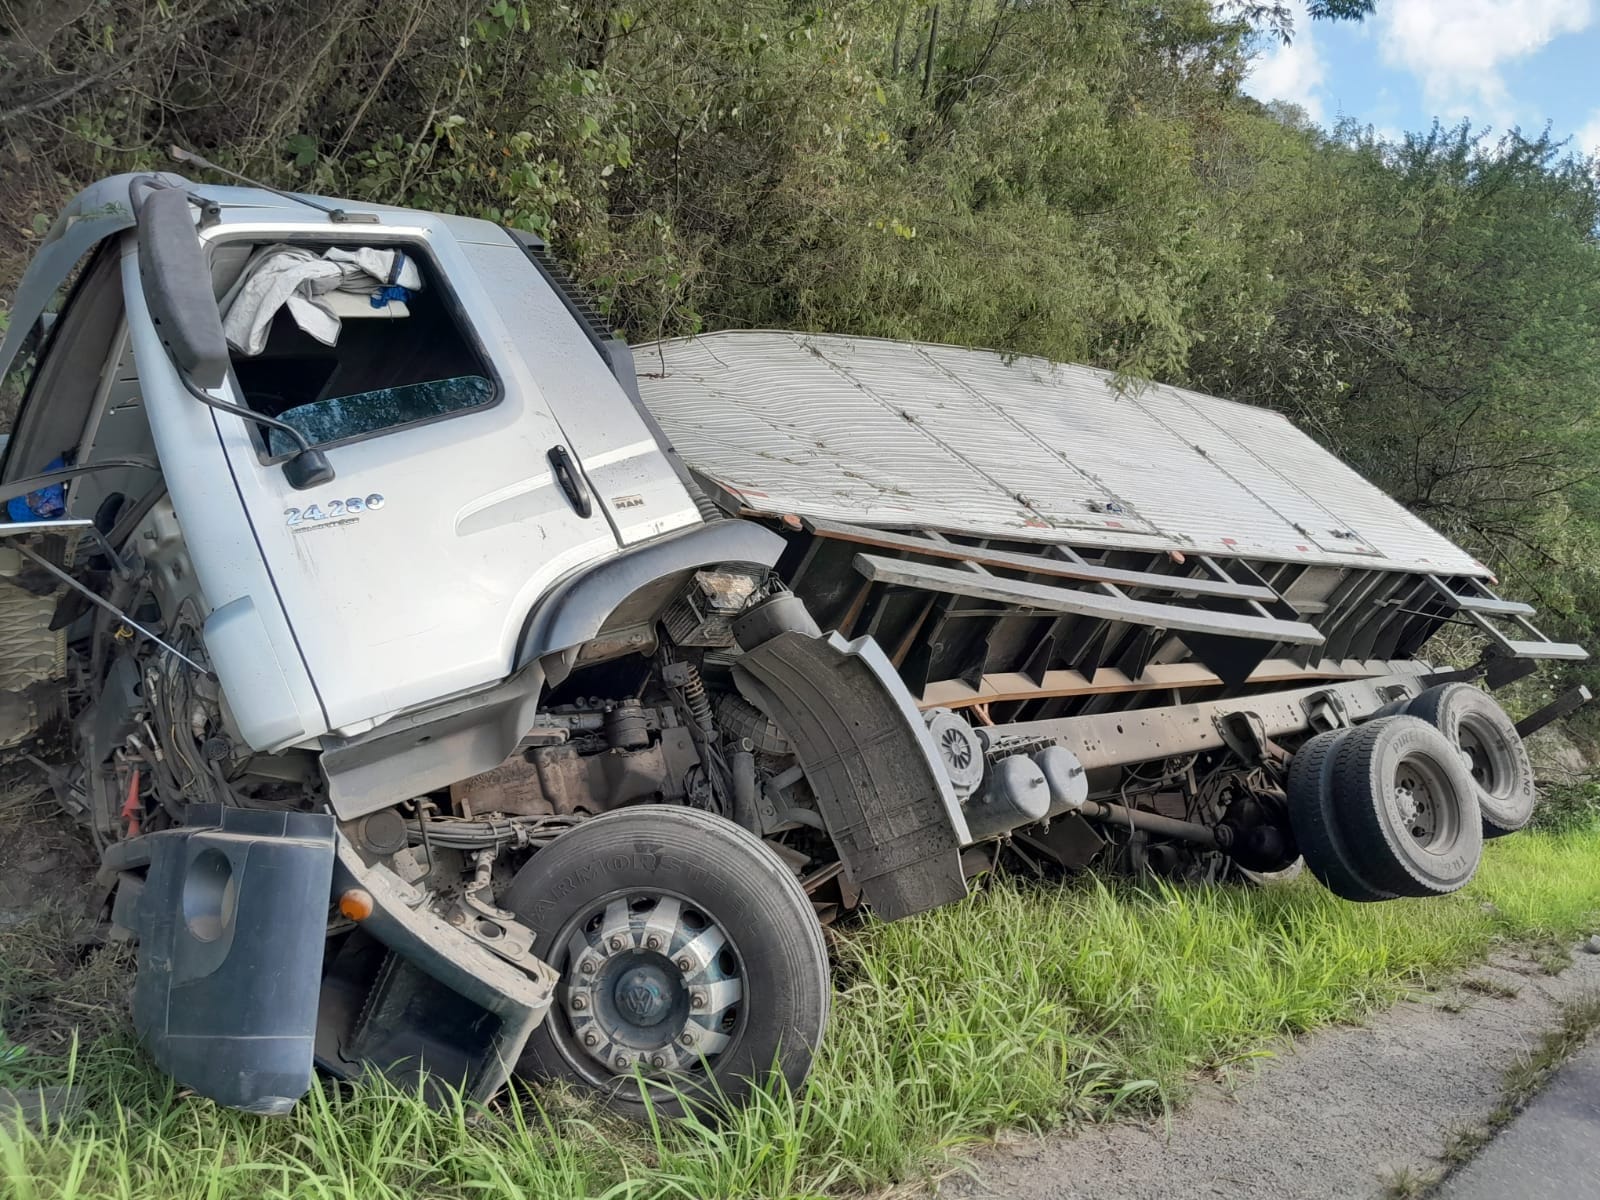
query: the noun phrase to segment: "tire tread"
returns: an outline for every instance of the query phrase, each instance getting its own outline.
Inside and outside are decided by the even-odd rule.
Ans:
[[[1341,728],[1314,735],[1291,757],[1287,782],[1287,795],[1291,826],[1308,868],[1326,888],[1349,901],[1368,902],[1394,898],[1394,894],[1369,884],[1354,864],[1332,811],[1329,775],[1337,746],[1353,730]]]
[[[1405,714],[1368,722],[1339,743],[1332,768],[1330,793],[1335,818],[1355,859],[1361,863],[1363,875],[1397,896],[1423,897],[1450,893],[1469,881],[1473,872],[1450,886],[1428,878],[1408,862],[1401,846],[1397,846],[1380,814],[1384,801],[1374,781],[1375,759],[1382,753],[1381,741],[1402,735],[1408,722],[1428,730],[1440,740],[1438,758],[1448,773],[1458,773],[1461,789],[1456,802],[1475,803],[1468,775],[1453,756],[1454,751],[1438,732],[1417,717]],[[1473,821],[1464,822],[1461,837],[1478,837],[1481,853],[1481,832]]]

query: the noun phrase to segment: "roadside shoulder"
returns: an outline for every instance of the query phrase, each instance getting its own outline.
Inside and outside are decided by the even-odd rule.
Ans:
[[[1194,1200],[1219,1196],[1272,1198],[1381,1195],[1386,1181],[1413,1175],[1424,1180],[1439,1167],[1442,1146],[1453,1131],[1485,1123],[1502,1098],[1508,1070],[1531,1055],[1545,1032],[1559,1024],[1563,1005],[1600,989],[1600,956],[1580,953],[1560,975],[1546,975],[1529,954],[1504,950],[1436,992],[1419,991],[1360,1026],[1331,1028],[1286,1045],[1235,1087],[1203,1086],[1184,1110],[1164,1121],[1118,1124],[1035,1140],[979,1155],[970,1174],[945,1181],[940,1197],[1030,1200]]]

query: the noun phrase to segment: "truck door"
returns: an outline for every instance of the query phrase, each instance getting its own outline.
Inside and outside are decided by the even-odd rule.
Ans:
[[[288,210],[273,214],[275,229],[257,231],[229,210],[210,236],[213,269],[224,292],[235,286],[250,255],[269,243],[291,241],[321,253],[332,247],[399,249],[421,265],[421,286],[389,311],[345,307],[333,346],[317,339],[283,309],[270,319],[259,354],[234,353],[228,399],[293,424],[324,451],[336,474],[332,483],[298,492],[281,469],[294,444],[280,433],[227,414],[214,414],[227,463],[332,728],[353,733],[396,711],[499,680],[509,672],[519,633],[531,607],[556,578],[618,549],[618,536],[595,501],[572,446],[479,281],[441,218],[407,213],[403,222],[335,231],[309,211],[302,235],[286,237],[282,224],[298,218]]]

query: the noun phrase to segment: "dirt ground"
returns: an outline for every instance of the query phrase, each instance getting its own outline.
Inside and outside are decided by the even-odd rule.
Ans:
[[[1555,977],[1520,955],[1504,953],[1438,992],[1422,993],[1373,1018],[1367,1027],[1331,1029],[1286,1046],[1236,1086],[1205,1085],[1181,1113],[1161,1124],[1124,1123],[1069,1136],[1013,1142],[979,1155],[969,1175],[948,1179],[936,1192],[940,1200],[1229,1200],[1380,1197],[1397,1173],[1433,1169],[1448,1133],[1483,1121],[1502,1095],[1504,1073],[1553,1025],[1561,1003],[1600,989],[1600,956],[1579,952],[1572,965]]]
[[[54,908],[75,913],[85,905],[85,885],[95,872],[94,854],[83,833],[60,809],[35,770],[23,763],[0,764],[0,928],[14,924],[43,908]]]

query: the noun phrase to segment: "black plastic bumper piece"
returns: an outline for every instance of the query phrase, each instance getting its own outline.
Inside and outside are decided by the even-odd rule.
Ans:
[[[550,1008],[558,978],[555,971],[503,933],[492,939],[499,953],[427,909],[422,894],[381,865],[367,866],[347,840],[340,840],[333,874],[337,892],[359,887],[372,897],[373,911],[333,957],[323,979],[317,1063],[341,1077],[356,1078],[374,1070],[409,1091],[421,1086],[430,1103],[444,1096],[440,1084],[458,1087],[470,1100],[487,1101],[506,1083],[530,1036]]]
[[[203,824],[148,835],[149,867],[137,908],[139,951],[132,1017],[141,1040],[158,1065],[180,1083],[221,1104],[260,1114],[286,1113],[311,1084],[322,963],[335,853],[334,821],[328,815],[217,808]]]

